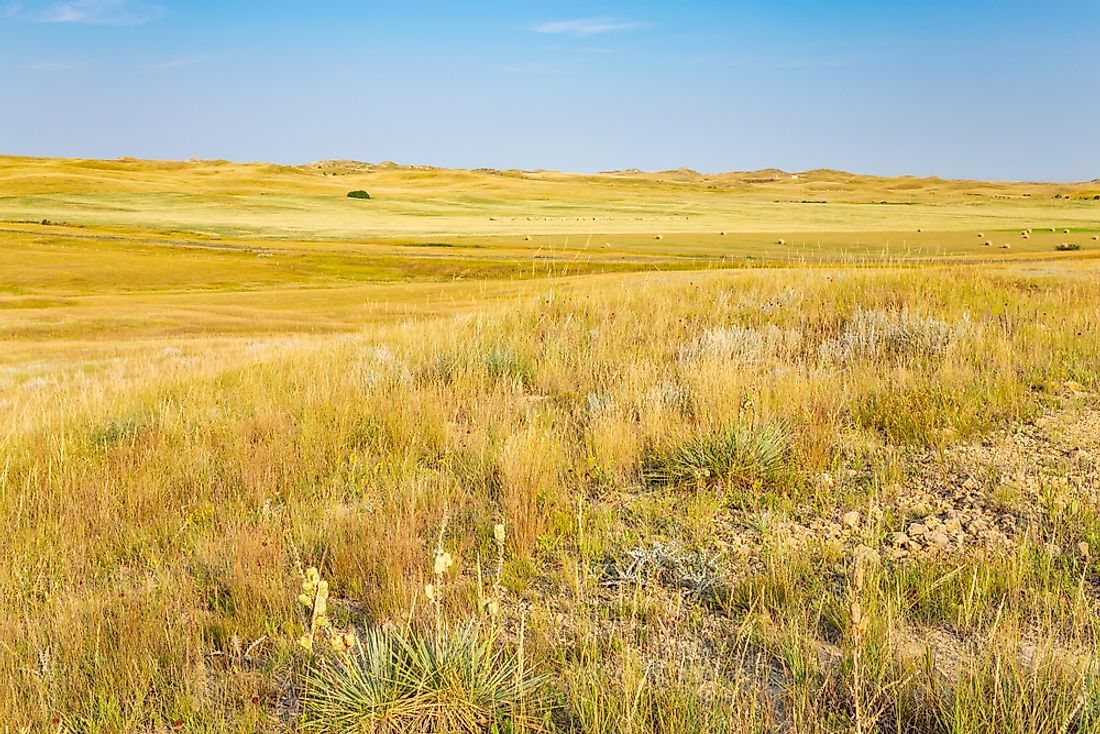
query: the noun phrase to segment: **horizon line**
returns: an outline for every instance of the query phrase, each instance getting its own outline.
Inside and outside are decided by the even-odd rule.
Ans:
[[[474,172],[551,173],[572,176],[608,176],[633,173],[639,175],[680,174],[707,177],[768,172],[790,176],[799,176],[817,173],[831,173],[875,179],[908,179],[1007,184],[1066,185],[1084,185],[1100,183],[1100,177],[1078,180],[1057,180],[982,178],[930,175],[908,173],[891,175],[862,172],[828,166],[819,166],[805,169],[789,170],[775,166],[753,169],[732,169],[713,171],[704,171],[687,166],[671,168],[643,169],[633,166],[593,171],[579,171],[540,167],[533,168],[488,166],[466,167],[445,166],[430,164],[398,163],[390,158],[375,162],[349,158],[324,158],[297,163],[282,163],[270,160],[239,160],[223,158],[152,158],[124,155],[109,158],[97,157],[0,153],[0,158],[38,160],[101,162],[132,162],[199,164],[267,165],[301,169],[328,163],[341,163],[368,166],[372,168]]]

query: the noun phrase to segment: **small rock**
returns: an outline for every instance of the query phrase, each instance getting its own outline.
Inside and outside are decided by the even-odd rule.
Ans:
[[[891,537],[891,543],[896,546],[904,546],[910,542],[910,538],[906,533],[902,532],[895,532]]]
[[[945,533],[941,531],[935,531],[929,535],[929,540],[934,546],[943,547],[949,544],[950,540],[949,536]]]
[[[926,534],[927,530],[926,526],[920,523],[915,523],[910,525],[908,529],[908,535],[911,537],[918,537],[922,536]]]
[[[863,545],[855,547],[854,554],[857,559],[866,562],[873,563],[879,561],[880,559],[879,553],[875,550]]]
[[[844,514],[841,519],[843,524],[851,529],[855,529],[858,527],[860,520],[860,513],[857,511],[851,511]]]
[[[943,528],[946,533],[954,534],[960,532],[962,529],[962,522],[956,517],[952,517],[945,522]]]

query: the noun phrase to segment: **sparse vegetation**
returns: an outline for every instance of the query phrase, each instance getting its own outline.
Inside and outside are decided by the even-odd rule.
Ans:
[[[652,458],[644,473],[647,481],[654,483],[706,486],[730,486],[737,489],[746,490],[779,480],[783,473],[785,456],[791,443],[788,431],[779,423],[754,424],[735,423],[711,434],[692,437],[667,453]]]
[[[482,601],[478,611],[485,616],[458,625],[444,621],[442,608],[446,577],[454,561],[443,548],[443,530],[436,549],[432,583],[425,588],[425,595],[435,611],[434,625],[429,632],[402,631],[393,625],[371,628],[361,636],[352,631],[338,637],[335,646],[313,660],[303,696],[302,730],[346,734],[366,731],[399,733],[412,732],[458,734],[491,731],[536,732],[545,730],[545,705],[540,690],[544,683],[524,657],[522,627],[515,648],[509,650],[494,622],[500,612],[501,587],[499,577],[504,561],[505,525],[494,526],[498,553],[495,579],[487,594],[478,586]]]
[[[537,692],[541,680],[530,673],[519,654],[504,654],[498,642],[475,624],[469,624],[411,640],[396,630],[371,630],[346,654],[318,663],[305,687],[302,730],[340,734],[353,734],[365,731],[396,734],[411,732],[459,734],[491,731],[536,732],[544,729]]]
[[[258,235],[250,219],[218,246],[248,243],[246,250],[204,249],[196,232],[175,248],[122,240],[62,239],[97,229],[13,235],[2,243],[0,386],[0,717],[12,731],[608,732],[1092,732],[1100,729],[1096,457],[1100,455],[1100,343],[1095,332],[1100,283],[1093,251],[1054,256],[1058,233],[1041,217],[981,216],[914,205],[891,237],[950,221],[964,259],[767,262],[765,267],[655,271],[653,260],[617,262],[626,272],[584,272],[576,248],[560,257],[571,268],[531,273],[533,257],[494,271],[460,238],[447,252],[458,272],[399,248],[391,277],[364,270],[355,240],[314,239],[308,247]],[[774,249],[775,233],[741,234],[715,216],[699,228],[738,256]],[[615,259],[660,255],[648,221],[633,235],[609,232]],[[984,233],[1031,231],[1023,262],[983,249]],[[485,236],[486,256],[521,259],[526,220],[514,224],[508,242]],[[662,185],[641,179],[639,198],[646,213],[667,211]],[[821,237],[804,221],[781,227],[797,250]],[[378,171],[379,207],[391,207],[398,173]],[[706,242],[663,221],[670,242]],[[856,236],[844,231],[829,242],[834,256]],[[1056,220],[1095,233],[1095,220]],[[465,212],[446,222],[448,231],[466,227]],[[256,261],[259,241],[275,256]]]

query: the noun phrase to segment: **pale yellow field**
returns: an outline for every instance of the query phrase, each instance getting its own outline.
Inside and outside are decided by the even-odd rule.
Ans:
[[[11,732],[536,732],[638,734],[685,732],[1084,733],[1100,728],[1100,240],[1100,185],[1010,184],[860,177],[836,172],[600,175],[424,170],[341,162],[308,166],[0,158],[0,558],[0,722]],[[378,654],[371,640],[451,647],[453,657],[408,653],[435,671],[414,684],[345,672]],[[460,671],[479,643],[496,652],[482,672]],[[361,187],[374,199],[345,198]]]
[[[592,272],[827,262],[870,264],[904,260],[1092,257],[1100,250],[1091,238],[1100,232],[1100,185],[998,184],[917,179],[879,179],[826,171],[792,175],[772,172],[710,176],[681,172],[589,176],[549,173],[428,170],[336,162],[303,167],[211,162],[83,161],[0,157],[0,332],[9,340],[198,335],[349,330],[375,319],[444,312],[514,288],[483,284]],[[1069,240],[1083,245],[1080,253],[1055,253],[1053,247]],[[347,199],[345,193],[362,187],[373,193],[370,201]]]

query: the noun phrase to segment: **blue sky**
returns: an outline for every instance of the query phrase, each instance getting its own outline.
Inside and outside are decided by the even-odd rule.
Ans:
[[[1036,180],[1086,180],[1100,176],[1100,0],[1066,0],[1056,3],[974,0],[893,2],[864,0],[740,2],[425,2],[96,0],[0,1],[0,153],[97,157],[219,158],[297,163],[331,157],[464,167],[538,167],[585,171],[632,167],[658,169],[687,166],[704,171],[831,167],[870,173]]]

